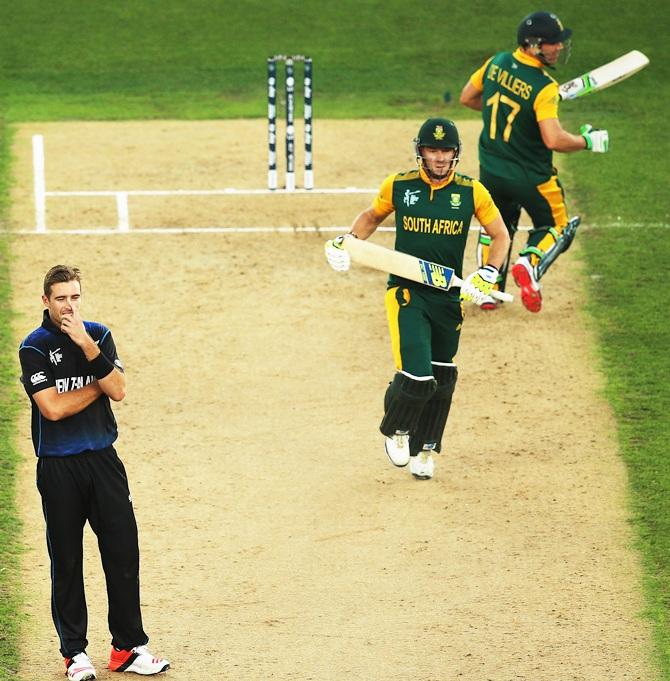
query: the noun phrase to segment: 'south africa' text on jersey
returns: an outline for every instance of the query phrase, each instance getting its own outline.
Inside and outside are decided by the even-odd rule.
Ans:
[[[458,235],[463,233],[464,227],[464,220],[454,220],[409,216],[403,216],[402,223],[403,230],[414,232],[451,235]]]

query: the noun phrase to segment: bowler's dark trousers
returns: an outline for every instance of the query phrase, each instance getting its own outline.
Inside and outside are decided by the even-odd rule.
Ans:
[[[52,596],[51,604],[54,623],[59,636],[61,652],[64,657],[71,657],[87,648],[87,612],[83,575],[83,529],[87,519],[97,538],[107,586],[109,627],[114,647],[127,649],[147,643],[148,639],[143,629],[139,598],[139,553],[137,528],[125,468],[112,446],[105,449],[64,456],[39,457],[37,464],[37,486],[41,495],[46,527],[46,537],[51,564]]]

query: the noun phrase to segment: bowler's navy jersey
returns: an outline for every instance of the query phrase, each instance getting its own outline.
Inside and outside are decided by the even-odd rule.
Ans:
[[[31,401],[32,413],[32,437],[36,456],[67,456],[91,450],[105,449],[117,439],[117,427],[108,396],[103,394],[81,412],[57,421],[47,420],[40,412],[33,398],[34,394],[47,388],[55,387],[61,393],[80,388],[96,380],[90,369],[90,365],[83,352],[69,337],[53,324],[45,309],[42,325],[26,337],[18,349],[22,372],[21,380]],[[110,330],[100,323],[84,321],[85,330],[98,345],[101,351],[119,370],[123,370]]]

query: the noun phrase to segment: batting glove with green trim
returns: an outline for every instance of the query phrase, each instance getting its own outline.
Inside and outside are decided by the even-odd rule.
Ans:
[[[351,261],[349,253],[344,249],[343,244],[345,236],[339,236],[334,239],[327,241],[325,245],[325,253],[329,264],[334,270],[343,272],[349,270]]]
[[[609,147],[609,139],[607,130],[594,129],[590,124],[583,124],[580,129],[581,136],[586,140],[586,149],[595,152],[604,153],[608,151]]]

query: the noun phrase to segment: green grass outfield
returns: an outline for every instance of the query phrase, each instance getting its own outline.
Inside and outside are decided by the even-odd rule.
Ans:
[[[0,5],[0,209],[6,216],[9,175],[8,134],[14,122],[41,120],[265,117],[265,57],[273,53],[306,53],[314,58],[314,98],[316,125],[319,118],[416,117],[440,114],[459,119],[475,115],[455,103],[469,74],[493,51],[512,48],[519,19],[532,8],[520,0],[428,3],[307,0],[300,5],[276,0],[241,0],[237,3],[206,0],[117,0],[113,3],[25,0]],[[621,451],[629,469],[631,512],[646,570],[647,616],[654,622],[661,679],[670,680],[670,465],[667,450],[670,439],[670,359],[670,333],[665,304],[670,257],[667,188],[669,147],[666,123],[670,68],[661,46],[670,26],[668,5],[653,8],[640,0],[627,2],[561,0],[551,6],[575,32],[571,62],[557,74],[561,81],[636,48],[648,54],[652,65],[632,79],[605,92],[561,105],[561,121],[573,132],[584,121],[610,130],[611,152],[605,155],[582,153],[565,157],[567,197],[577,204],[588,228],[580,233],[590,294],[585,304],[599,339],[599,356],[607,381],[606,395],[617,415]],[[15,351],[9,334],[8,281],[11,241],[3,236],[0,245],[0,493],[0,681],[15,679],[19,591],[13,491],[16,456],[12,441],[16,400],[24,399],[15,383]]]
[[[16,516],[14,495],[16,467],[19,458],[15,447],[16,381],[16,349],[12,339],[9,278],[10,241],[6,238],[0,238],[0,680],[13,679],[17,663],[16,647],[19,633],[20,590],[19,567],[19,524]],[[0,117],[0,220],[7,215],[7,205],[9,169],[9,141],[6,128]]]

